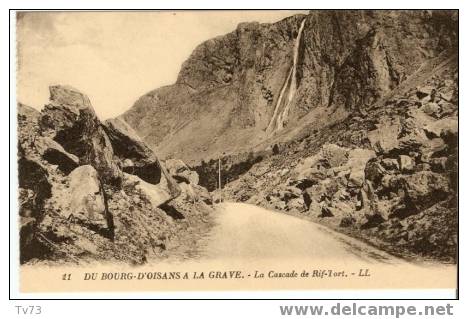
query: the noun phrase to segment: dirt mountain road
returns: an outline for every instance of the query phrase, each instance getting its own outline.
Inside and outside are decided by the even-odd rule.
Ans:
[[[376,263],[398,264],[404,261],[357,240],[335,232],[315,223],[291,216],[268,210],[257,206],[239,203],[232,203],[228,202],[221,205],[216,221],[216,225],[208,237],[206,246],[202,254],[207,258],[217,258],[253,260],[274,258],[289,259],[304,258],[319,261],[337,259],[343,262]]]

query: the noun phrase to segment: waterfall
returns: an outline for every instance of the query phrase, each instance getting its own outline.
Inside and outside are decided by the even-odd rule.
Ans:
[[[275,108],[273,115],[267,128],[267,132],[270,132],[283,129],[284,127],[284,123],[288,116],[291,104],[297,89],[297,67],[299,52],[300,43],[303,29],[305,24],[305,20],[306,19],[302,20],[294,46],[293,64],[289,72],[285,82],[280,92]],[[281,105],[283,100],[284,93],[289,86],[289,89],[286,103],[281,113],[280,112]]]
[[[297,66],[299,51],[300,42],[302,33],[305,23],[305,18],[301,24],[295,44],[294,49],[293,63],[292,72],[292,76],[291,83],[289,91],[287,103],[283,111],[277,120],[277,127],[280,131],[284,126],[284,121],[288,116],[291,103],[297,89]]]
[[[275,125],[275,119],[276,119],[278,115],[278,111],[279,111],[283,96],[289,84],[291,75],[292,73],[292,68],[288,73],[288,75],[284,84],[280,92],[279,98],[278,98],[273,115],[267,128],[267,132],[270,132],[276,128],[272,127]]]

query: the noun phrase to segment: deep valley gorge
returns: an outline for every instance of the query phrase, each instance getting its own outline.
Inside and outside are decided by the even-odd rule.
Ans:
[[[307,253],[313,244],[320,246],[320,236],[312,234],[301,243],[301,238],[321,227],[366,244],[363,254],[386,260],[401,258],[407,261],[452,264],[457,262],[458,226],[458,12],[448,10],[345,10],[341,11],[311,10],[309,14],[294,15],[274,23],[245,22],[229,33],[200,43],[181,67],[175,84],[154,89],[142,96],[122,115],[106,120],[99,119],[87,94],[65,84],[50,86],[50,101],[40,110],[18,103],[18,166],[21,263],[30,265],[79,264],[99,261],[138,265],[157,260],[190,260],[200,258],[205,252],[219,256],[245,244],[237,237],[222,238],[222,229],[235,232],[244,228],[222,209],[243,209],[244,204],[259,206],[255,221],[242,214],[245,223],[263,224],[261,218],[268,218],[268,211],[297,217],[284,223],[302,230],[293,237],[301,253]],[[333,249],[351,255],[333,240],[326,240],[329,249],[315,248],[321,254],[334,253]],[[269,237],[281,232],[282,219],[274,214],[277,224]],[[225,244],[223,249],[207,243],[207,239]],[[321,226],[301,226],[296,219]],[[260,235],[259,226],[251,232],[253,237]],[[252,238],[253,242],[269,242],[261,238]]]

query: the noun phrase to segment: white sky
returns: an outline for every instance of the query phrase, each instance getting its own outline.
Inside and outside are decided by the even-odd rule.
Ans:
[[[47,103],[49,95],[48,86],[56,84],[71,85],[89,96],[98,116],[103,119],[119,115],[132,106],[138,97],[155,88],[174,83],[182,63],[198,44],[208,39],[233,31],[240,22],[256,21],[261,22],[274,22],[291,15],[304,12],[298,11],[221,11],[195,12],[36,12],[24,14],[18,21],[17,27],[18,51],[18,101],[39,109]]]

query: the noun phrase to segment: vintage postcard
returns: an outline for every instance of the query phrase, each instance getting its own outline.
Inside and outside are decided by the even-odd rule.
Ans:
[[[17,220],[17,252],[21,292],[211,291],[390,289],[457,289],[458,239],[458,10],[339,10],[281,11],[16,11],[17,111],[17,207],[10,215]]]

